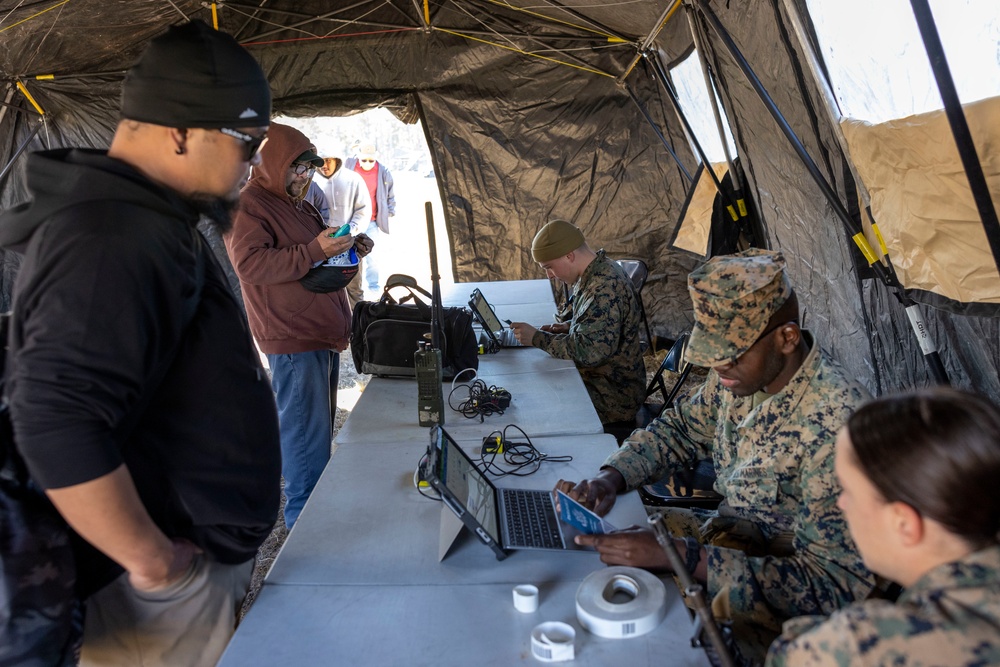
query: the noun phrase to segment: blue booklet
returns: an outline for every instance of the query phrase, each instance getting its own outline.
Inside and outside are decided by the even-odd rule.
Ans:
[[[557,489],[559,509],[559,520],[575,528],[583,534],[603,534],[617,531],[615,527],[596,514],[568,496],[560,490]]]

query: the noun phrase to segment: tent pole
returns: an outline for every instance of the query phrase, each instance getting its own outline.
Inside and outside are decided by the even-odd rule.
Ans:
[[[932,13],[926,0],[910,0],[940,93],[944,107],[981,220],[995,263],[1000,271],[1000,225],[970,130],[968,126]]]
[[[5,178],[18,158],[27,148],[30,143],[38,133],[45,123],[39,122],[37,126],[32,130],[27,138],[19,147],[0,174],[0,184],[2,184]]]
[[[681,122],[705,169],[715,186],[733,222],[739,222],[739,217],[734,204],[727,194],[707,157],[690,124],[681,108],[675,92],[658,57],[654,56],[647,50],[643,55],[651,64],[655,77],[663,88],[672,104],[675,112]]]
[[[949,380],[935,345],[929,334],[928,328],[920,313],[917,305],[904,291],[891,267],[887,269],[878,258],[868,242],[860,223],[852,219],[846,209],[776,105],[717,16],[705,0],[693,0],[728,51],[783,133],[853,240],[868,262],[870,267],[883,284],[893,289],[895,296],[904,307],[934,380],[939,384],[949,384]]]
[[[704,47],[704,43],[692,6],[686,6],[686,13],[692,37],[694,42],[706,87],[710,99],[719,137],[726,159],[727,164],[735,192],[737,208],[740,218],[746,217],[748,213],[744,198],[743,183],[737,176],[732,156],[729,149],[712,75],[711,67],[708,61],[708,54]]]
[[[636,55],[617,80],[621,85],[644,55],[656,37],[676,10],[681,5],[681,0],[674,0],[663,12],[654,27],[638,46]]]
[[[661,141],[689,183],[693,183],[693,178],[663,135],[648,112],[638,99],[632,90],[626,84],[625,88],[632,100],[639,109],[654,132]]]

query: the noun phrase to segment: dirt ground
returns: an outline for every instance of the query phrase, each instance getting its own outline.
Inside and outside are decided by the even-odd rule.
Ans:
[[[258,551],[249,591],[240,614],[241,620],[254,602],[266,575],[286,538],[287,532],[280,511],[278,520],[272,532]],[[341,364],[338,391],[340,396],[346,396],[353,392],[359,392],[367,383],[371,376],[357,373],[349,350],[340,355]],[[656,357],[648,353],[645,357],[647,372],[647,378],[651,379],[658,368],[667,350],[658,350]],[[335,436],[351,412],[338,407],[345,404],[354,405],[352,400],[338,400],[338,406],[333,432]],[[684,391],[704,380],[704,374],[695,369],[685,383]],[[669,391],[678,376],[668,372],[664,378]],[[655,402],[663,399],[656,393],[650,400]],[[332,451],[336,450],[336,445],[332,445]],[[285,499],[282,495],[282,508]]]

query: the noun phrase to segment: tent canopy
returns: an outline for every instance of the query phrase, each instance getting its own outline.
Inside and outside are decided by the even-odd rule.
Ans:
[[[85,0],[38,2],[0,0],[0,76],[4,85],[0,121],[0,165],[11,165],[0,182],[0,207],[10,207],[26,198],[20,151],[66,146],[107,147],[116,124],[121,78],[148,41],[172,24],[198,17],[237,37],[260,61],[272,85],[275,113],[293,116],[338,115],[384,105],[405,121],[423,121],[441,192],[457,281],[539,278],[528,251],[535,230],[556,216],[578,223],[592,244],[613,256],[642,258],[652,273],[643,295],[655,332],[674,338],[692,323],[684,278],[703,258],[672,246],[699,162],[654,67],[660,62],[667,71],[693,50],[689,7],[673,0],[642,0],[626,5],[595,6],[582,0],[364,0],[335,7],[317,0],[208,3],[186,1],[113,3]],[[693,24],[702,26],[702,57],[709,66],[737,148],[747,199],[758,215],[755,244],[784,250],[809,329],[873,393],[929,383],[929,376],[907,318],[890,291],[876,281],[839,220],[718,37],[695,12]],[[781,0],[708,2],[844,206],[860,221],[856,189],[823,95],[806,73],[808,62]],[[924,315],[952,381],[1000,397],[1000,335],[995,317],[958,315],[924,305]],[[8,300],[17,258],[5,256],[0,291]],[[792,0],[794,6],[809,25],[805,0]]]

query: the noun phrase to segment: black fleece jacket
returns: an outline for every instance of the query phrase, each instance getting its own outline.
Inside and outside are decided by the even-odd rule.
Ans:
[[[174,193],[149,181],[126,164],[97,151],[63,150],[32,154],[28,160],[28,185],[34,199],[0,215],[0,245],[25,253],[15,287],[6,387],[17,446],[36,481],[45,488],[60,488],[93,480],[126,463],[149,515],[168,536],[189,538],[219,562],[238,563],[251,559],[275,522],[279,501],[280,457],[277,420],[272,392],[240,310],[207,244],[194,231],[199,215]],[[109,574],[108,561],[95,552],[82,555],[81,576],[101,579],[82,583],[102,585]],[[183,320],[196,296],[197,254],[205,266],[203,286],[192,321],[185,329]]]

